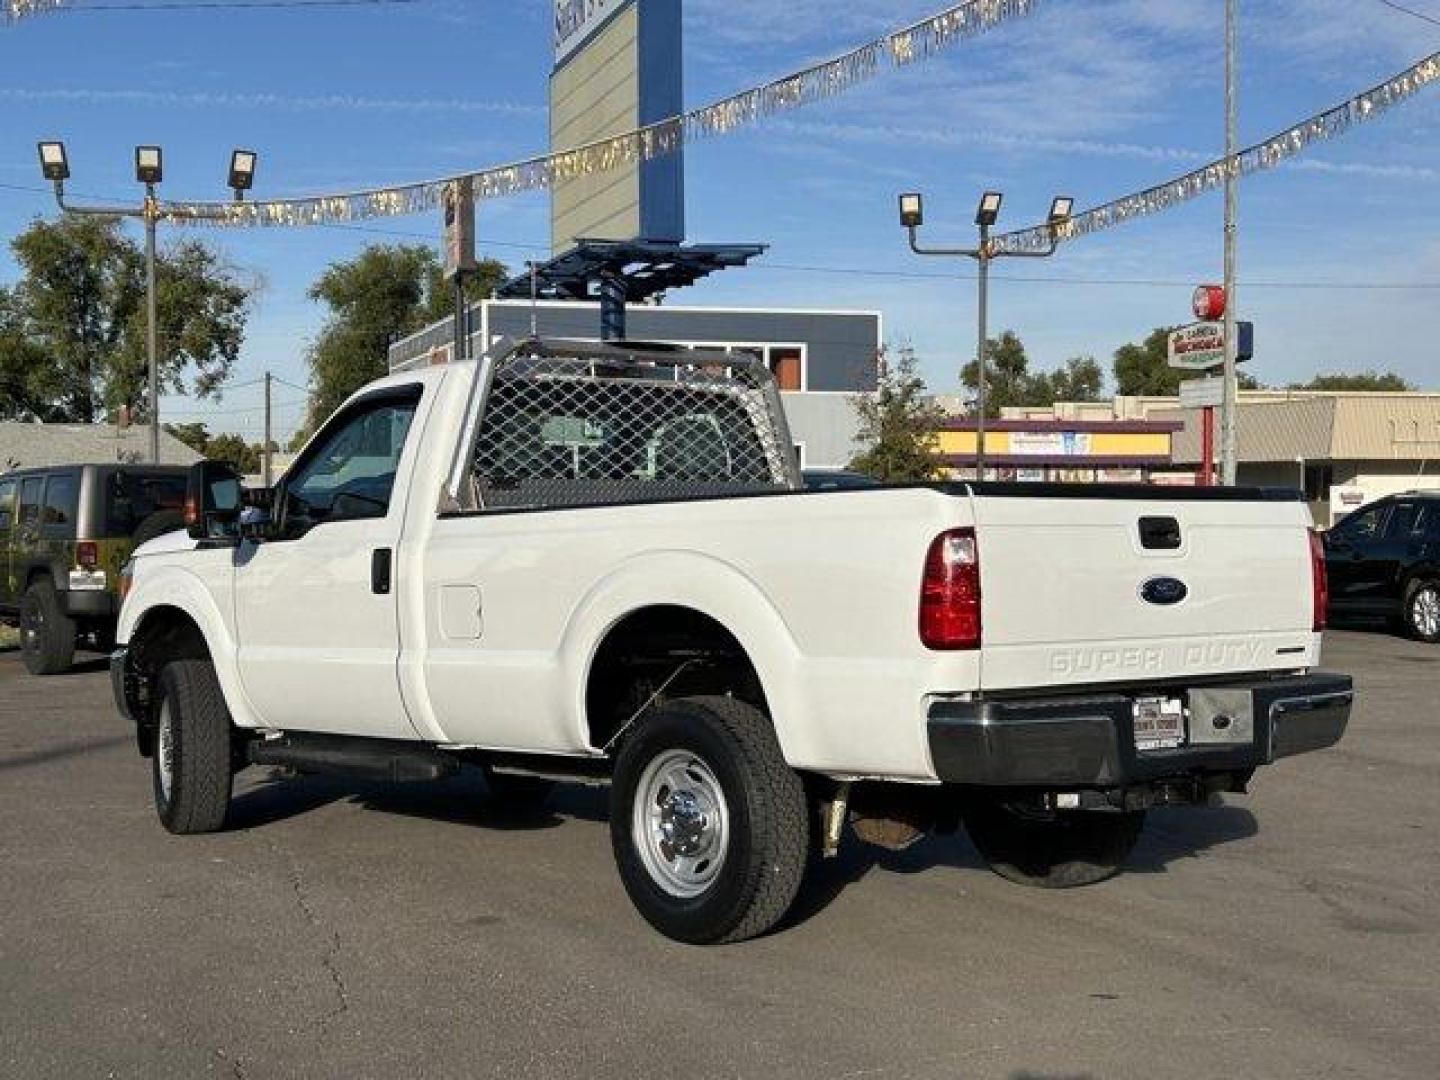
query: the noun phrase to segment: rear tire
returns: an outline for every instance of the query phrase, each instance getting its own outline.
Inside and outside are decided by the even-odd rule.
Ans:
[[[986,797],[967,805],[962,813],[966,831],[993,871],[1007,880],[1036,888],[1059,889],[1095,884],[1118,874],[1142,833],[1145,811],[1097,810],[1050,811],[993,797]]]
[[[1425,580],[1412,583],[1407,591],[1404,609],[1404,626],[1407,633],[1416,640],[1432,644],[1440,642],[1440,582]]]
[[[797,894],[807,862],[810,826],[805,789],[799,776],[787,765],[768,718],[752,707],[728,697],[697,697],[677,700],[648,712],[636,725],[617,757],[612,790],[611,839],[622,882],[640,914],[661,933],[680,942],[705,945],[742,941],[765,933],[783,917]]]
[[[22,653],[27,670],[35,676],[49,676],[67,671],[72,665],[76,648],[76,623],[63,611],[53,581],[48,577],[41,577],[28,587],[22,599],[20,618]]]
[[[157,815],[167,830],[180,835],[214,832],[223,828],[231,797],[233,776],[231,719],[212,663],[201,660],[184,660],[168,663],[160,677],[161,692],[156,722],[152,774]]]

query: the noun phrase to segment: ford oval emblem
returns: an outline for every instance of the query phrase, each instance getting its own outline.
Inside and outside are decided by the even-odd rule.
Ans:
[[[1170,577],[1156,577],[1143,582],[1140,591],[1141,598],[1148,603],[1163,606],[1170,606],[1180,603],[1188,596],[1188,587],[1180,580]]]

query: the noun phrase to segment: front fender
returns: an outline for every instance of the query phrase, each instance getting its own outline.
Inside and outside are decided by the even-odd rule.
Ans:
[[[116,638],[118,645],[128,645],[146,617],[162,609],[173,609],[189,617],[199,629],[205,641],[234,723],[239,727],[253,728],[261,726],[241,683],[238,666],[238,649],[232,629],[234,622],[231,581],[233,573],[232,552],[228,550],[189,553],[186,558],[200,561],[201,565],[193,567],[172,563],[139,568],[134,584],[121,609]]]
[[[693,609],[725,627],[745,650],[759,677],[782,749],[789,761],[801,756],[810,713],[795,674],[801,652],[784,620],[766,593],[740,569],[722,560],[693,552],[662,550],[636,554],[595,583],[580,600],[567,623],[560,645],[560,662],[565,684],[574,690],[568,708],[578,746],[587,743],[585,694],[595,657],[607,634],[624,618],[640,609],[658,606],[675,606]]]

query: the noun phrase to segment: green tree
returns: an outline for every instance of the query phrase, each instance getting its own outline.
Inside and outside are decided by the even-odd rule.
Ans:
[[[1029,358],[1023,342],[1013,331],[1007,330],[998,339],[990,339],[987,344],[987,417],[998,417],[1006,407],[1047,407],[1060,400],[1079,401],[1097,401],[1104,383],[1103,373],[1092,357],[1071,358],[1062,369],[1052,372],[1032,372],[1029,367]],[[978,390],[978,365],[972,360],[962,371],[962,382],[972,390]]]
[[[1089,356],[1069,358],[1064,367],[1041,377],[1049,380],[1049,395],[1052,403],[1058,401],[1091,402],[1100,400],[1104,382],[1103,371],[1096,360]]]
[[[208,460],[226,463],[241,474],[252,474],[261,471],[263,456],[261,446],[248,444],[241,436],[230,433],[221,433],[210,440],[204,453]]]
[[[899,348],[899,361],[882,375],[875,396],[861,396],[855,403],[860,425],[856,440],[861,449],[849,467],[887,482],[909,482],[935,479],[945,470],[938,446],[938,433],[945,418],[944,411],[926,396],[926,386],[918,371],[918,363],[913,349],[906,345]]]
[[[1317,375],[1308,382],[1291,384],[1290,389],[1320,391],[1384,391],[1397,392],[1412,391],[1417,388],[1401,376],[1392,372],[1381,373],[1371,370],[1360,373],[1347,374],[1339,373]]]
[[[66,387],[61,366],[49,362],[45,352],[29,333],[20,302],[12,291],[0,287],[0,419],[50,422],[67,418],[63,406]]]
[[[1142,343],[1130,343],[1122,346],[1115,352],[1113,369],[1117,396],[1176,396],[1179,392],[1179,384],[1186,379],[1194,377],[1193,373],[1170,367],[1168,361],[1168,337],[1175,327],[1160,327],[1152,331]],[[1242,370],[1238,374],[1238,384],[1241,389],[1256,389],[1261,385],[1255,378]]]
[[[394,340],[454,314],[453,288],[443,281],[441,268],[433,249],[417,245],[372,245],[351,260],[332,264],[310,289],[308,296],[328,308],[327,322],[309,352],[312,385],[308,419],[297,439],[312,430],[361,386],[388,373],[388,347]],[[467,284],[467,297],[473,300],[488,296],[507,275],[504,266],[488,259]]]
[[[144,304],[144,260],[139,246],[125,234],[116,218],[66,217],[53,222],[38,221],[13,240],[11,246],[23,275],[0,306],[0,371],[7,373],[0,412],[54,421],[92,422],[125,408],[143,423],[147,369],[147,331]],[[165,247],[157,260],[157,307],[160,350],[159,373],[162,390],[208,397],[218,393],[233,367],[242,342],[251,291],[211,248],[196,240],[188,240]]]

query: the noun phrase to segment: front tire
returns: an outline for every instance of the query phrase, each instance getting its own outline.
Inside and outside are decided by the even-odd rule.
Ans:
[[[1440,583],[1433,581],[1420,581],[1411,585],[1407,593],[1404,611],[1406,632],[1414,639],[1431,644],[1440,643]]]
[[[807,861],[810,825],[803,783],[785,761],[769,719],[754,708],[726,696],[680,699],[648,712],[637,724],[617,756],[612,791],[611,836],[621,880],[640,914],[663,935],[684,943],[706,945],[742,941],[765,933],[783,917],[797,894]]]
[[[1007,880],[1032,887],[1059,889],[1095,884],[1117,875],[1140,837],[1145,819],[1145,811],[1097,810],[1048,811],[1033,805],[986,796],[973,802],[962,811],[966,831],[993,871]]]
[[[231,798],[233,776],[231,719],[213,666],[209,661],[185,660],[168,663],[162,672],[152,768],[155,805],[162,824],[172,833],[183,835],[216,832],[223,827]]]
[[[32,675],[47,676],[67,672],[72,665],[76,648],[76,622],[62,610],[54,583],[47,577],[41,577],[28,587],[22,599],[20,617],[22,652],[26,668]]]

